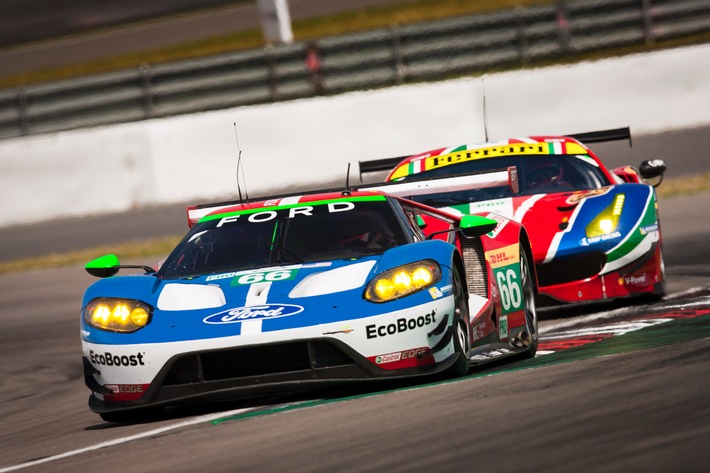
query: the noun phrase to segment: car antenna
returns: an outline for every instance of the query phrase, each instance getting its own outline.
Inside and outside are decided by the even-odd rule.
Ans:
[[[234,124],[234,130],[238,153],[238,159],[236,169],[237,185],[239,197],[239,201],[244,200],[249,201],[248,195],[246,187],[246,182],[244,178],[244,173],[243,168],[241,165],[241,151],[238,139],[237,129],[235,121]],[[242,180],[244,181],[245,193],[244,195],[245,199],[242,198],[242,195],[240,183],[240,170],[241,168]]]
[[[485,142],[489,141],[488,133],[487,116],[486,100],[485,87],[484,79],[482,76],[481,80],[482,88],[483,110],[484,134],[485,132]]]
[[[349,162],[347,166],[346,179],[345,188],[342,193],[343,196],[347,196],[351,195],[351,190],[349,184],[350,164]]]

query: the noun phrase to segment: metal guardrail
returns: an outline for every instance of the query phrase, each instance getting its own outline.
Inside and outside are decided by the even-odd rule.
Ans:
[[[305,61],[308,44],[300,43],[141,67],[136,69],[9,89],[0,90],[0,139],[248,105],[395,85],[410,82],[442,79],[456,75],[481,73],[494,68],[522,67],[553,59],[571,58],[579,54],[622,46],[652,44],[657,41],[710,31],[710,3],[706,0],[576,0],[544,6],[522,7],[508,10],[324,38],[316,43],[320,60],[321,89],[313,82]]]

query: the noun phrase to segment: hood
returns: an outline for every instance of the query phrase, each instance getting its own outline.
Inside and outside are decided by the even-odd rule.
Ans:
[[[449,209],[457,213],[489,212],[500,214],[523,224],[530,237],[535,263],[549,262],[554,258],[568,256],[586,251],[593,251],[609,253],[623,241],[628,235],[638,233],[640,237],[653,230],[657,230],[654,207],[655,201],[652,187],[642,184],[622,184],[592,190],[522,196],[477,202],[453,207]],[[624,195],[623,212],[616,228],[607,234],[590,237],[587,231],[588,226],[601,213],[613,204],[615,197],[620,194]]]
[[[381,272],[405,263],[423,259],[425,254],[438,261],[450,256],[451,247],[443,242],[431,241],[412,244],[391,249],[383,254],[364,257],[212,274],[189,279],[164,280],[149,274],[120,276],[99,280],[87,289],[84,298],[84,308],[93,298],[106,297],[137,299],[152,305],[153,312],[150,324],[130,334],[118,334],[94,329],[82,323],[84,339],[96,343],[126,343],[126,336],[130,336],[131,343],[151,343],[232,336],[250,333],[260,333],[313,326],[368,317],[418,304],[433,301],[429,291],[424,290],[401,299],[379,304],[363,299],[364,288],[370,279]],[[412,245],[418,245],[416,253],[412,251]]]

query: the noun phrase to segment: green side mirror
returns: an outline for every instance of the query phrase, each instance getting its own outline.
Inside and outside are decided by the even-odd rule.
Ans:
[[[494,230],[499,223],[495,220],[490,218],[474,215],[465,215],[461,218],[460,227],[465,237],[476,237],[481,236]]]
[[[85,265],[85,269],[90,275],[101,278],[110,277],[118,273],[120,264],[118,257],[112,254],[107,254],[91,261]]]

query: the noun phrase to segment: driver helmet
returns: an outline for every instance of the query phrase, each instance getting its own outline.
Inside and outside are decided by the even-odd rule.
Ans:
[[[561,165],[557,159],[545,157],[540,159],[536,158],[531,159],[531,161],[526,167],[526,179],[527,187],[532,189],[544,186],[559,184],[563,178],[563,170]]]

